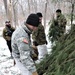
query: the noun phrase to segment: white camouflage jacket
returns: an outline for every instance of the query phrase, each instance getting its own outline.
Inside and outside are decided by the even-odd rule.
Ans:
[[[17,58],[21,60],[19,61],[23,63],[23,64],[29,71],[34,72],[36,71],[36,68],[34,63],[31,57],[30,58],[30,53],[32,49],[30,46],[31,41],[30,43],[30,37],[28,36],[32,33],[31,32],[26,26],[27,25],[22,25],[18,27],[14,32],[12,36],[12,40],[11,38],[12,44],[12,54],[14,58]]]

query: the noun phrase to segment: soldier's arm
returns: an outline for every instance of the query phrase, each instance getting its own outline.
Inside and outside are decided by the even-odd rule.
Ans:
[[[15,31],[15,28],[13,27],[10,28],[14,31]]]
[[[5,30],[6,29],[3,29],[3,33],[2,34],[4,39],[7,40],[5,33],[6,33]]]
[[[32,38],[34,42],[35,40],[35,32],[33,30],[32,34]]]
[[[33,45],[38,46],[37,39],[37,37],[38,31],[35,31],[32,33]]]
[[[44,26],[40,26],[38,30],[39,33],[38,36],[41,41],[43,37],[44,40],[46,40],[46,38]]]
[[[30,58],[30,54],[31,48],[30,48],[28,40],[24,37],[23,37],[19,39],[17,39],[17,45],[20,53],[20,57],[21,61],[25,67],[27,67],[28,70],[32,72],[32,73],[36,72],[36,68],[34,63],[31,57]],[[35,74],[33,74],[33,75],[34,75]]]
[[[3,33],[2,33],[4,40],[5,38],[5,30],[3,28]]]
[[[32,75],[38,75],[38,73],[37,72],[33,72]]]
[[[63,14],[62,21],[63,19],[62,24],[62,25],[66,26],[67,22],[67,21],[64,15]]]

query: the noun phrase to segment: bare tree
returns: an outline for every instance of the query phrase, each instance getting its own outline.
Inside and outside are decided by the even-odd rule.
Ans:
[[[37,12],[37,2],[38,1],[34,0],[34,11]]]
[[[7,9],[8,7],[8,12],[7,17],[8,15],[8,20],[10,20],[10,21],[13,26],[13,16],[12,18],[13,14],[13,10],[12,5],[12,0],[8,0],[8,4]]]
[[[46,24],[47,20],[53,19],[51,18],[52,14],[54,14],[56,9],[59,8],[63,11],[64,14],[66,11],[66,14],[71,14],[71,23],[72,25],[74,14],[74,10],[75,0],[3,0],[4,2],[6,13],[7,18],[10,20],[14,20],[14,24],[17,25],[19,21],[24,20],[26,20],[24,19],[28,16],[27,15],[33,12],[36,13],[37,12],[41,12],[43,14],[44,22],[44,27],[46,27]],[[67,5],[66,3],[68,3],[68,6]],[[71,8],[68,8],[70,7],[71,5]]]
[[[46,0],[45,7],[44,18],[44,28],[46,28],[46,18],[47,8],[48,0]]]
[[[25,16],[24,10],[21,2],[20,4],[18,1],[19,6],[20,5],[22,12],[23,16]]]
[[[18,13],[17,8],[18,10],[18,3],[17,5],[18,1],[19,0],[16,0],[12,2],[13,8],[13,15],[14,19],[13,17],[14,22],[13,22],[15,27],[15,29],[18,24]]]
[[[4,1],[4,5],[6,12],[6,16],[7,14],[7,0],[2,0]]]
[[[12,1],[10,0],[3,0],[4,2],[4,4],[6,12],[7,19],[10,20],[11,24],[12,22]]]
[[[30,4],[29,0],[28,1],[28,9],[30,15]]]
[[[71,28],[72,26],[73,22],[74,10],[75,0],[68,0],[66,1],[70,3],[71,3]],[[67,0],[65,0],[63,0],[65,1]]]

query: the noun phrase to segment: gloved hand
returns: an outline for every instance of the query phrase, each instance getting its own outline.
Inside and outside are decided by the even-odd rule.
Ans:
[[[32,45],[33,50],[34,49],[36,49],[38,48],[34,45]]]
[[[38,46],[38,43],[35,41],[33,41],[33,45]]]
[[[33,72],[32,75],[38,75],[38,73],[37,72]]]
[[[46,46],[48,44],[47,40],[46,42]]]
[[[14,59],[14,67],[16,63]]]
[[[6,36],[6,40],[10,41],[11,39],[11,37],[10,36]]]
[[[35,62],[38,58],[38,53],[39,55],[37,47],[33,45],[32,48],[31,55],[31,57]]]

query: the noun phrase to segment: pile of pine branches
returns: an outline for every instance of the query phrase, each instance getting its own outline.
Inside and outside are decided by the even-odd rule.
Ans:
[[[75,25],[73,25],[71,30],[70,30],[69,34],[65,34],[62,40],[57,41],[55,46],[52,47],[52,49],[51,54],[46,56],[46,59],[45,57],[41,63],[36,65],[38,73],[40,74],[38,75],[75,75]]]

